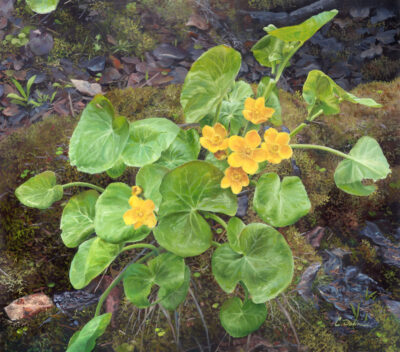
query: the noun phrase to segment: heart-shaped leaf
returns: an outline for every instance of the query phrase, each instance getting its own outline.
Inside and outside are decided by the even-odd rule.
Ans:
[[[92,174],[103,172],[113,167],[119,158],[124,148],[129,136],[129,125],[125,117],[120,116],[116,117],[111,102],[106,98],[98,94],[85,108],[78,124],[74,131],[70,141],[69,156],[71,165],[77,166],[78,170],[84,172]]]
[[[340,111],[340,103],[343,99],[353,103],[364,105],[370,107],[378,108],[382,106],[370,98],[359,98],[350,93],[347,92],[339,86],[328,76],[321,71],[317,70],[311,70],[309,73],[303,88],[303,97],[308,105],[309,116],[311,116],[321,110],[322,110],[325,115],[338,114]]]
[[[116,244],[126,242],[135,242],[143,240],[150,233],[150,229],[144,225],[136,230],[132,225],[126,225],[123,219],[123,216],[127,210],[131,209],[129,202],[132,192],[130,187],[123,183],[110,183],[100,197],[96,204],[96,213],[94,223],[96,234],[105,241]]]
[[[270,91],[266,99],[265,105],[268,107],[273,108],[275,111],[270,120],[269,120],[273,125],[278,126],[282,125],[282,119],[281,117],[282,111],[279,98],[279,94],[278,89],[275,82],[273,82],[273,87]],[[265,91],[271,80],[271,78],[267,76],[262,78],[258,86],[257,91],[257,97],[263,96]]]
[[[163,178],[169,169],[163,166],[156,164],[151,164],[145,166],[140,169],[136,176],[136,184],[142,188],[146,199],[151,199],[154,203],[156,207],[157,211],[161,203],[162,197],[159,191],[160,186]]]
[[[158,297],[163,299],[159,302],[165,309],[170,310],[175,310],[186,298],[189,289],[190,283],[190,270],[188,266],[185,267],[184,281],[182,285],[177,289],[173,291],[168,292],[168,290],[161,286],[158,293]]]
[[[265,304],[255,304],[249,300],[244,303],[237,297],[233,297],[224,302],[220,311],[220,317],[221,323],[225,330],[233,337],[237,338],[246,336],[259,328],[265,320],[267,316],[267,312]]]
[[[278,64],[282,63],[289,54],[293,48],[293,45],[270,35],[266,35],[257,42],[251,49],[255,58],[262,66],[269,67],[273,67]]]
[[[193,64],[185,79],[180,100],[184,111],[186,122],[191,123],[198,122],[208,114],[213,114],[219,104],[232,87],[241,65],[241,56],[239,52],[225,45],[220,45],[210,49],[199,57]]]
[[[68,347],[66,352],[88,352],[92,351],[95,346],[95,342],[97,338],[104,334],[105,331],[110,322],[112,315],[111,313],[107,313],[93,318],[80,330],[74,333],[69,342]]]
[[[54,172],[46,171],[42,173],[33,177],[26,182],[21,185],[16,189],[15,194],[19,201],[23,204],[30,207],[40,209],[46,209],[50,207],[53,203],[59,200],[63,197],[63,189],[61,185],[57,185],[56,176]]]
[[[168,168],[173,169],[185,163],[193,160],[197,160],[198,155],[200,151],[199,135],[195,129],[190,129],[186,131],[182,129],[174,141],[169,147],[168,149],[162,152],[161,157],[157,160],[155,164],[163,166]]]
[[[33,11],[39,14],[46,14],[51,12],[55,10],[56,9],[59,2],[59,0],[26,0],[26,2],[31,9]]]
[[[361,182],[365,179],[371,179],[374,181],[385,178],[390,172],[390,167],[377,141],[370,137],[366,136],[359,139],[356,144],[348,154],[353,158],[341,161],[335,171],[334,178],[337,187],[349,194],[361,196],[368,196],[376,190],[376,185],[365,185]]]
[[[251,298],[254,303],[262,303],[275,297],[282,292],[290,284],[293,274],[293,257],[290,249],[282,235],[277,231],[268,225],[257,223],[253,223],[245,227],[240,234],[237,245],[241,253],[234,251],[228,243],[224,244],[216,249],[213,254],[212,261],[212,270],[216,280],[225,292],[232,293],[239,281],[243,281],[251,294]]]
[[[239,253],[241,253],[241,249],[239,243],[239,236],[246,226],[241,219],[240,219],[236,217],[232,217],[229,221],[228,223],[227,230],[227,237],[230,245],[233,250]]]
[[[126,169],[126,166],[122,159],[123,158],[121,158],[117,160],[117,162],[113,165],[114,166],[106,171],[108,175],[109,176],[114,179],[119,178],[123,174]]]
[[[160,158],[162,152],[168,148],[177,136],[180,130],[177,125],[165,118],[146,118],[148,119],[141,120],[131,123],[130,128],[129,138],[122,155],[123,160],[128,166],[141,167],[154,162]]]
[[[61,237],[66,246],[72,248],[76,247],[86,240],[88,236],[94,233],[94,226],[95,208],[96,202],[99,196],[98,192],[94,190],[89,190],[81,193],[70,198],[62,213],[60,229],[62,230]]]
[[[93,279],[102,273],[117,256],[120,252],[121,246],[103,241],[100,237],[95,237],[84,242],[80,245],[71,263],[70,271],[69,275],[72,286],[76,289],[82,289]]]
[[[167,297],[171,293],[179,289],[184,284],[185,276],[185,264],[183,258],[176,256],[171,253],[164,253],[149,261],[147,266],[143,264],[131,264],[125,272],[123,281],[125,294],[130,301],[139,308],[143,308],[147,307],[151,304],[148,299],[148,295],[150,294],[152,288],[155,284],[160,288],[159,293],[160,291]],[[160,299],[163,297],[159,294]]]
[[[313,16],[302,23],[298,25],[291,26],[279,28],[269,31],[268,30],[268,34],[279,39],[286,42],[292,42],[296,41],[303,42],[307,41],[310,38],[323,26],[334,18],[338,14],[338,10],[332,10],[328,11],[322,12],[317,15]]]
[[[160,189],[162,200],[159,213],[160,217],[159,224],[154,231],[154,235],[161,246],[182,257],[199,255],[211,246],[211,229],[198,211],[206,211],[217,212],[233,216],[237,209],[237,199],[229,190],[220,188],[220,183],[223,176],[222,172],[212,164],[202,161],[191,161],[171,171],[163,178]]]
[[[311,204],[306,191],[299,177],[294,176],[284,177],[281,184],[279,176],[274,173],[268,173],[261,176],[257,183],[253,201],[254,207],[259,216],[266,222],[275,227],[282,227],[290,225],[294,223],[300,218],[308,213],[311,208]]]

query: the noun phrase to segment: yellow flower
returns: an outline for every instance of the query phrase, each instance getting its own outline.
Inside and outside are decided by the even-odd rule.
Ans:
[[[229,138],[229,148],[234,152],[229,155],[228,160],[229,165],[236,168],[242,167],[245,172],[249,174],[254,174],[258,169],[258,163],[266,160],[267,154],[265,150],[260,148],[256,148],[261,144],[261,139],[257,132],[258,131],[253,130],[248,132],[244,138],[239,136],[233,136]]]
[[[270,117],[271,118],[275,111],[273,108],[265,107],[265,101],[264,97],[260,97],[255,100],[249,97],[245,101],[245,108],[243,112],[245,119],[257,125],[267,121]]]
[[[221,186],[222,188],[226,188],[231,187],[232,193],[237,194],[241,192],[242,188],[249,185],[249,179],[247,175],[243,170],[241,167],[236,168],[234,167],[228,167],[230,168],[226,169],[224,173],[225,175],[221,181]]]
[[[133,209],[127,210],[123,216],[124,221],[126,225],[134,225],[134,229],[137,229],[143,225],[145,225],[150,228],[155,227],[157,221],[155,216],[153,212],[155,208],[154,202],[151,200],[144,200],[134,195],[129,199],[129,203],[132,208]]]
[[[266,160],[267,160],[271,163],[276,164],[280,163],[283,159],[287,159],[291,157],[293,153],[291,148],[288,144],[290,139],[290,135],[285,132],[279,132],[273,128],[269,128],[264,135],[264,142],[261,147],[267,152],[267,156]]]
[[[203,127],[202,131],[202,135],[203,135],[200,139],[200,144],[206,149],[213,153],[218,152],[216,151],[224,150],[228,148],[228,138],[226,138],[228,133],[223,125],[218,123],[212,127],[207,125]]]
[[[137,196],[142,193],[142,188],[138,186],[132,186],[132,195]]]

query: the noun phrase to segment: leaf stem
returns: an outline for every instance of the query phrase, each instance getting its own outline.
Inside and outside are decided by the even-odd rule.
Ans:
[[[305,121],[298,126],[290,133],[290,137],[292,137],[299,133],[303,128],[307,126],[307,124]],[[312,122],[312,121],[323,113],[323,111],[322,109],[317,112],[317,113],[310,117],[307,117],[306,121],[308,122]]]
[[[295,149],[312,149],[325,151],[331,153],[340,157],[355,161],[358,161],[349,155],[341,152],[332,148],[331,148],[324,146],[308,144],[290,144],[290,148],[291,147]]]
[[[212,241],[212,245],[216,247],[220,247],[222,245],[218,242],[214,241]]]
[[[218,119],[219,117],[222,104],[222,99],[221,101],[218,105],[217,108],[216,113],[213,120],[212,125],[213,127],[218,121]]]
[[[205,215],[206,218],[208,218],[212,219],[218,223],[226,230],[228,225],[227,224],[224,220],[215,214],[207,212]]]
[[[244,137],[247,132],[250,122],[249,120],[246,120],[246,122],[241,135]]]
[[[141,248],[148,248],[157,253],[157,254],[159,253],[159,249],[153,245],[152,244],[142,243],[139,243],[135,244],[129,245],[123,248],[120,253],[124,251],[127,251],[132,249]]]
[[[299,42],[293,49],[285,59],[279,66],[277,74],[275,78],[275,81],[278,82],[286,66],[292,57],[297,51],[304,43],[305,42]]]
[[[107,297],[110,293],[113,288],[123,279],[124,275],[125,272],[130,265],[132,263],[129,263],[117,276],[100,297],[100,298],[97,305],[95,313],[95,317],[99,315],[102,306]],[[152,255],[154,254],[154,251],[151,251],[135,262],[135,263],[139,264],[146,260]]]
[[[105,189],[99,186],[84,182],[73,182],[69,183],[62,185],[63,189],[70,187],[76,186],[85,187],[91,188],[96,190],[100,192],[104,192]]]

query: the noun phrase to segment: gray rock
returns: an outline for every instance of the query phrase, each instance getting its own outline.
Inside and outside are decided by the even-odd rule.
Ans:
[[[170,74],[170,75],[175,78],[170,82],[173,84],[179,84],[184,83],[185,78],[188,72],[188,71],[186,68],[182,67],[177,67],[171,71]]]
[[[395,12],[391,9],[385,8],[378,8],[376,14],[376,15],[371,18],[371,23],[374,24],[384,21],[390,18],[392,18],[396,16]]]
[[[309,301],[313,298],[312,293],[312,285],[319,270],[321,266],[321,263],[317,262],[312,264],[302,273],[301,279],[298,285],[297,286],[297,290],[300,295],[305,301]]]
[[[350,13],[351,17],[359,19],[363,19],[368,17],[370,13],[370,8],[368,7],[361,7],[359,8],[352,8],[350,9]]]
[[[319,0],[309,5],[296,10],[291,12],[289,15],[290,21],[293,22],[297,23],[302,20],[307,19],[312,16],[321,12],[333,9],[339,6],[340,6],[340,1],[334,0]]]
[[[248,206],[248,198],[247,191],[243,191],[245,192],[241,192],[238,196],[238,207],[237,212],[235,216],[242,218],[247,214]]]
[[[14,9],[14,1],[16,0],[0,0],[0,15],[7,17],[11,15]]]
[[[384,44],[391,44],[395,42],[395,37],[398,31],[394,29],[395,30],[391,30],[378,33],[376,37],[377,37],[378,41],[379,41]]]
[[[0,99],[4,94],[4,85],[0,84]]]
[[[105,69],[106,59],[104,56],[96,56],[87,62],[85,65],[86,68],[90,73],[95,74],[102,72]]]
[[[374,45],[369,48],[369,49],[364,51],[360,54],[361,58],[366,59],[372,59],[376,57],[381,55],[383,51],[383,49],[381,45]]]
[[[182,60],[186,58],[187,54],[187,52],[183,51],[183,50],[172,45],[165,43],[164,43],[154,48],[153,53],[154,57],[158,60],[165,59]]]
[[[52,35],[39,29],[35,29],[37,30],[31,30],[30,33],[30,37],[28,45],[33,54],[37,56],[44,56],[49,54],[54,45],[54,41]]]

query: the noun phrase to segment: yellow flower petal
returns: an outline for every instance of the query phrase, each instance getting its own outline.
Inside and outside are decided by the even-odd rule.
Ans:
[[[253,112],[250,110],[243,110],[242,112],[244,117],[245,117],[246,120],[251,121],[253,116]]]
[[[221,188],[229,188],[231,184],[229,178],[226,176],[222,178],[221,183]]]
[[[244,138],[239,136],[233,136],[229,138],[229,148],[233,151],[238,151],[242,149],[246,146]]]
[[[225,138],[227,136],[227,132],[225,128],[222,124],[218,123],[214,125],[214,131],[223,138]]]
[[[288,133],[284,132],[279,132],[275,140],[275,143],[282,145],[288,144],[290,137]]]
[[[126,225],[130,225],[134,224],[134,211],[133,211],[130,209],[125,212],[123,216],[123,219]]]
[[[242,165],[241,165],[244,171],[249,174],[253,174],[257,172],[258,168],[258,163],[251,159],[247,159],[245,160],[244,161]]]
[[[268,153],[263,149],[256,149],[255,151],[254,149],[252,156],[253,160],[254,160],[259,163],[267,160]]]
[[[131,207],[135,207],[140,206],[141,202],[141,199],[134,195],[129,198],[129,204]]]
[[[236,182],[232,184],[231,187],[233,193],[236,194],[240,193],[242,189],[242,185],[239,183]]]
[[[283,159],[287,159],[291,157],[292,157],[293,152],[291,147],[287,145],[286,145],[279,147],[279,154]]]
[[[150,212],[154,211],[155,207],[155,205],[153,201],[149,199],[148,199],[144,201],[142,206],[143,208],[146,212]]]
[[[278,134],[278,131],[274,128],[269,128],[264,134],[264,139],[267,144],[270,143],[274,143],[276,138]]]
[[[257,148],[261,142],[261,139],[257,131],[256,130],[252,130],[248,132],[245,137],[245,142],[253,149]]]
[[[240,155],[240,154],[235,152],[231,154],[230,154],[228,158],[228,164],[233,167],[241,167],[243,163],[243,159]]]
[[[260,111],[261,110],[265,107],[265,101],[264,97],[260,97],[256,99],[255,104],[255,109]]]
[[[214,135],[214,129],[210,126],[207,125],[203,127],[202,131],[202,135],[207,138],[212,138]]]
[[[132,195],[136,196],[142,193],[142,188],[138,186],[132,186]]]
[[[245,104],[245,110],[253,110],[255,105],[256,100],[255,100],[250,97],[248,97],[247,99],[246,97]]]

